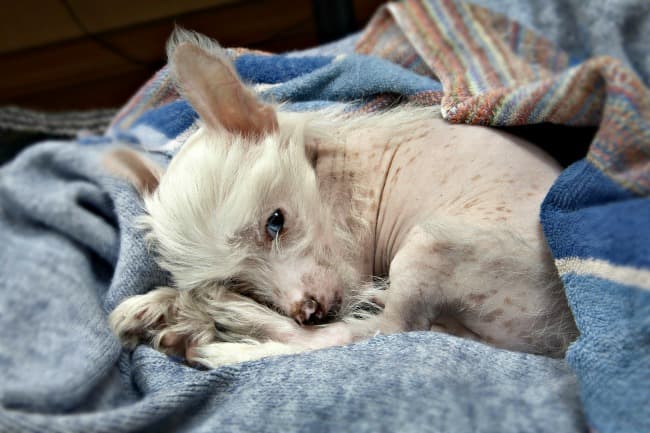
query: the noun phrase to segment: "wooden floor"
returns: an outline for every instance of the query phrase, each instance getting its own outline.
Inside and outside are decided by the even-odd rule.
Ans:
[[[167,16],[137,21],[132,16],[122,17],[119,11],[107,9],[98,17],[88,9],[83,16],[82,6],[95,2],[45,0],[16,2],[1,20],[11,20],[6,16],[9,12],[22,16],[36,10],[47,6],[57,10],[73,30],[61,30],[53,23],[39,23],[41,33],[28,29],[17,20],[14,25],[19,31],[0,30],[0,105],[17,105],[34,109],[61,110],[118,107],[158,69],[164,64],[164,44],[175,24],[204,33],[218,40],[225,46],[242,46],[276,52],[305,48],[317,45],[322,41],[322,22],[318,25],[314,8],[317,2],[288,0],[252,0],[242,1],[206,0],[185,2],[196,6],[192,10]],[[382,0],[353,0],[352,4],[355,28],[361,28],[380,4]],[[126,0],[114,1],[110,4],[139,4],[141,8],[147,1]],[[160,3],[178,8],[178,2],[156,0]],[[75,11],[72,6],[78,6],[81,11]],[[55,17],[55,12],[43,15]],[[21,40],[21,28],[26,32]]]

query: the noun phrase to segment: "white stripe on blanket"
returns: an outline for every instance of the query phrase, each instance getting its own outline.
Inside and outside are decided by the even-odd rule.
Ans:
[[[606,261],[591,258],[585,259],[574,257],[556,259],[555,263],[561,275],[571,273],[581,275],[590,275],[605,279],[626,285],[636,286],[645,290],[650,290],[650,270],[643,269],[627,266],[620,266],[612,264]]]

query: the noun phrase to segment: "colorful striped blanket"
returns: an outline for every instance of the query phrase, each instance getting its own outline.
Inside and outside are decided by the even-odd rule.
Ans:
[[[354,345],[204,371],[195,370],[144,345],[125,353],[107,327],[106,315],[123,299],[167,282],[167,276],[154,262],[132,220],[143,211],[136,195],[127,185],[102,173],[100,159],[105,147],[124,142],[143,149],[164,163],[196,128],[196,114],[176,92],[164,67],[118,113],[105,135],[81,137],[73,142],[46,142],[29,149],[0,171],[0,431],[58,432],[199,431],[512,432],[650,432],[650,146],[650,52],[643,35],[650,34],[650,4],[645,1],[550,0],[543,2],[485,0],[480,4],[451,0],[407,0],[382,7],[362,33],[314,50],[276,55],[241,49],[229,50],[238,71],[266,100],[283,103],[284,110],[311,110],[342,103],[351,111],[376,111],[404,102],[439,106],[448,122],[509,126],[547,123],[598,127],[586,157],[569,166],[550,190],[541,209],[542,222],[581,334],[564,361],[506,351],[436,333],[410,333],[379,337]],[[555,135],[553,146],[569,147],[575,144]]]

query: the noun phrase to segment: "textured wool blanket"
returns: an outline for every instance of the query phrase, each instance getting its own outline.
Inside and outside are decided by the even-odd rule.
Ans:
[[[159,72],[122,108],[105,135],[42,143],[27,150],[0,171],[0,432],[242,431],[469,432],[650,432],[650,187],[650,54],[646,39],[650,31],[650,7],[645,0],[611,1],[548,0],[544,2],[485,0],[480,5],[449,0],[411,0],[382,7],[364,31],[341,42],[298,53],[275,55],[239,49],[230,51],[238,71],[266,100],[284,103],[285,110],[312,110],[334,104],[346,104],[350,111],[376,111],[404,101],[438,106],[447,121],[501,126],[546,123],[598,126],[587,156],[566,169],[549,192],[541,208],[541,219],[581,334],[563,361],[507,351],[441,334],[424,332],[377,337],[354,345],[200,371],[143,345],[125,352],[107,326],[107,315],[122,299],[166,283],[169,277],[157,267],[132,220],[143,211],[138,196],[130,186],[105,174],[99,162],[103,151],[117,143],[130,143],[164,163],[196,128],[197,115],[172,87],[166,68]],[[575,144],[558,136],[556,146],[569,147]]]

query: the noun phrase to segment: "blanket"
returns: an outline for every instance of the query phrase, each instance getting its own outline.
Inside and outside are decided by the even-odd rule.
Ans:
[[[229,50],[240,74],[266,100],[283,103],[286,110],[310,110],[341,103],[351,111],[377,111],[404,101],[439,106],[447,121],[501,126],[546,123],[598,126],[587,156],[564,170],[542,204],[541,219],[581,335],[563,360],[507,351],[441,334],[421,332],[376,337],[362,343],[297,355],[278,357],[205,371],[195,370],[144,345],[125,352],[107,327],[107,314],[123,299],[168,282],[169,276],[156,265],[133,221],[143,211],[136,192],[123,182],[106,175],[100,164],[102,152],[119,142],[145,150],[163,164],[196,128],[196,114],[174,89],[164,67],[119,111],[106,133],[67,141],[48,141],[28,149],[0,170],[0,432],[260,431],[453,432],[650,432],[650,227],[650,116],[649,97],[650,59],[643,35],[650,34],[650,9],[644,0],[597,1],[555,0],[528,3],[511,0],[485,0],[480,4],[451,0],[408,0],[381,8],[363,32],[337,43],[304,52],[275,55],[241,49]],[[556,146],[573,146],[559,137]]]

